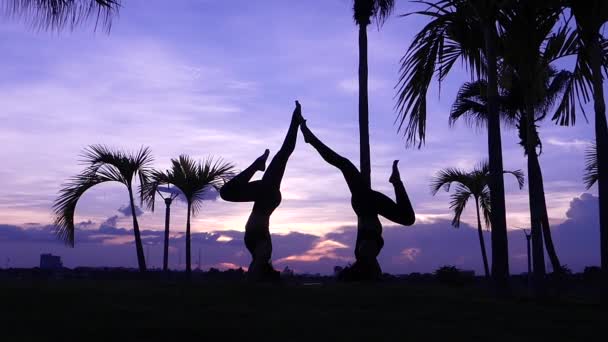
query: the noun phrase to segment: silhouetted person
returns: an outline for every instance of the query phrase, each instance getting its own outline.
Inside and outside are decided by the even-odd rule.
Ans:
[[[372,189],[366,185],[359,170],[347,159],[339,155],[324,144],[310,131],[305,121],[300,125],[305,141],[314,147],[325,161],[337,168],[342,172],[352,196],[351,201],[352,206],[358,218],[358,231],[355,249],[356,262],[349,268],[344,269],[340,276],[344,280],[371,280],[378,279],[382,273],[376,258],[385,243],[382,237],[382,226],[378,214],[396,223],[408,226],[413,225],[415,221],[415,215],[398,170],[397,166],[398,160],[394,161],[391,175],[389,181],[395,189],[396,203],[391,199],[383,194]]]
[[[255,202],[252,211],[246,225],[245,238],[245,245],[253,257],[248,272],[252,280],[278,279],[280,273],[274,270],[270,262],[272,250],[271,236],[269,230],[269,220],[272,213],[279,205],[282,199],[280,189],[281,183],[289,157],[295,149],[296,143],[298,126],[303,122],[300,105],[296,100],[296,105],[287,134],[281,148],[266,169],[266,162],[269,155],[268,149],[246,169],[223,186],[219,194],[223,200],[234,202]],[[258,181],[249,181],[257,171],[265,171],[262,179]]]

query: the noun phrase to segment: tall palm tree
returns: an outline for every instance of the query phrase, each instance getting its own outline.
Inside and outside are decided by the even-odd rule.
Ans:
[[[163,271],[167,273],[168,269],[169,239],[170,235],[170,218],[171,206],[173,202],[179,195],[179,193],[171,190],[173,189],[167,184],[167,190],[159,186],[160,182],[164,179],[164,173],[157,171],[152,171],[148,182],[144,187],[144,200],[149,209],[154,213],[155,205],[155,199],[154,201],[155,194],[158,194],[163,200],[165,204],[165,228],[164,235],[163,258]],[[167,195],[163,195],[164,191]]]
[[[528,121],[524,101],[523,86],[514,74],[503,68],[500,73],[501,85],[499,99],[499,106],[504,122],[518,128],[520,143],[524,149],[524,153],[528,156],[529,182],[530,201],[540,204],[536,206],[531,205],[531,210],[537,210],[530,215],[541,219],[534,227],[540,235],[540,240],[534,240],[535,246],[540,252],[535,267],[540,267],[541,272],[544,268],[544,255],[542,251],[542,238],[544,237],[545,246],[553,267],[554,271],[561,272],[561,266],[552,241],[548,217],[541,169],[538,157],[542,151],[542,145],[538,132],[538,124],[545,118],[550,108],[557,102],[572,78],[572,74],[566,70],[558,72],[550,67],[544,75],[544,83],[541,97],[534,106],[534,128],[532,135],[528,134],[527,125]],[[450,123],[454,124],[458,119],[466,119],[469,124],[483,125],[487,122],[486,105],[487,97],[484,90],[485,86],[483,80],[464,84],[461,88],[451,111]],[[529,149],[528,140],[532,140],[533,149]]]
[[[233,173],[234,166],[219,159],[215,160],[209,158],[201,162],[197,162],[187,155],[182,155],[177,159],[172,159],[172,164],[171,168],[165,172],[155,171],[153,173],[154,182],[149,182],[147,186],[143,189],[144,197],[149,206],[152,206],[158,186],[165,185],[172,185],[178,189],[182,194],[187,203],[186,246],[186,271],[189,276],[191,272],[191,216],[195,215],[200,211],[204,199],[207,192],[213,189],[219,190],[225,182]]]
[[[139,270],[146,271],[146,265],[134,201],[133,186],[134,181],[138,179],[140,184],[145,185],[147,181],[153,159],[149,148],[145,147],[134,153],[128,153],[111,149],[102,145],[92,145],[83,152],[84,163],[88,165],[80,174],[70,179],[61,190],[53,205],[55,217],[54,223],[57,228],[58,237],[66,242],[69,246],[74,246],[74,215],[77,204],[83,194],[89,189],[99,184],[110,182],[118,182],[126,186],[129,196],[129,200],[133,222],[133,227]]]
[[[565,43],[569,44],[569,49],[564,49],[564,55],[576,55],[577,60],[574,72],[576,76],[575,80],[569,89],[569,96],[564,99],[564,110],[558,111],[554,117],[555,122],[564,125],[574,124],[576,118],[575,101],[582,102],[589,102],[589,90],[593,96],[595,119],[595,144],[597,152],[597,158],[600,229],[600,248],[602,273],[608,277],[608,126],[606,116],[606,108],[603,90],[603,83],[604,75],[608,76],[608,41],[602,34],[601,29],[608,21],[608,2],[601,0],[589,0],[585,1],[571,0],[564,0],[563,3],[574,17],[576,22],[576,29]]]
[[[550,70],[548,65],[549,61],[543,50],[561,15],[561,7],[555,5],[552,1],[542,0],[513,0],[508,9],[503,10],[502,15],[499,20],[502,33],[501,38],[503,45],[503,61],[518,81],[517,88],[521,89],[522,106],[520,110],[521,114],[520,136],[525,138],[525,152],[528,157],[529,196],[534,270],[534,292],[540,296],[544,295],[544,285],[545,271],[543,247],[543,235],[542,227],[548,225],[548,219],[543,218],[544,192],[537,151],[539,141],[536,124],[538,115],[545,116],[546,112],[537,112],[537,105],[543,102],[545,98],[547,75]],[[561,265],[554,265],[554,271],[561,272]]]
[[[432,19],[415,37],[403,58],[398,86],[397,103],[399,130],[403,132],[408,144],[421,145],[425,142],[426,128],[426,97],[432,78],[436,76],[440,84],[450,72],[456,61],[461,59],[472,74],[487,81],[488,145],[488,155],[490,175],[491,200],[494,206],[491,215],[492,228],[492,275],[498,294],[506,294],[508,287],[509,266],[508,261],[508,249],[501,138],[497,99],[498,92],[497,75],[497,65],[500,51],[499,36],[496,27],[497,19],[505,2],[501,0],[438,0],[433,2],[419,1],[429,7],[425,11],[413,12]]]
[[[457,228],[460,226],[460,219],[468,201],[472,196],[475,201],[477,220],[478,234],[484,267],[485,276],[488,280],[490,276],[481,220],[480,207],[483,215],[486,227],[492,226],[490,222],[491,208],[490,191],[488,183],[490,174],[488,162],[484,162],[473,170],[469,172],[453,168],[447,168],[439,171],[432,181],[431,188],[432,194],[436,195],[438,191],[442,188],[449,192],[452,183],[456,184],[455,192],[451,196],[450,209],[454,210],[454,217],[452,221],[452,225]],[[523,187],[524,179],[523,171],[517,170],[504,172],[514,175],[518,182],[520,189]]]
[[[359,82],[359,120],[360,142],[360,163],[361,173],[368,186],[371,186],[371,166],[370,153],[369,130],[368,82],[368,52],[367,29],[374,19],[380,27],[390,15],[394,9],[395,4],[395,0],[353,0],[353,17],[359,28],[359,68],[358,72]]]
[[[20,18],[33,27],[37,29],[46,30],[61,30],[67,27],[73,29],[77,26],[83,24],[89,19],[95,18],[95,28],[100,25],[109,31],[111,27],[113,17],[117,15],[121,5],[121,0],[0,0],[0,9],[5,15]]]

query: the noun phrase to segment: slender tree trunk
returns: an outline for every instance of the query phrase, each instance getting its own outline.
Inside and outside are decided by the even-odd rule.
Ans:
[[[593,92],[595,116],[595,128],[597,151],[598,175],[599,211],[600,231],[600,245],[601,267],[604,280],[608,281],[608,127],[606,117],[606,109],[603,90],[603,79],[601,71],[601,51],[598,40],[594,39],[590,45],[590,58],[593,80]]]
[[[509,274],[508,246],[503,169],[501,133],[498,105],[497,60],[495,42],[496,34],[493,22],[484,28],[485,50],[487,60],[488,74],[487,81],[488,87],[487,91],[488,97],[487,105],[488,109],[488,147],[490,175],[489,180],[490,193],[492,206],[491,217],[492,231],[491,235],[492,255],[492,276],[498,295],[506,295],[509,290],[508,278]]]
[[[132,188],[128,184],[128,188],[130,200],[131,212],[133,220],[133,225],[135,240],[136,249],[138,261],[138,265],[140,272],[144,272],[147,270],[144,252],[138,222],[135,207]]]
[[[531,162],[535,163],[531,166],[535,169],[535,178],[537,181],[536,187],[537,187],[536,191],[540,207],[539,207],[541,218],[542,233],[545,246],[548,255],[554,272],[561,273],[561,265],[554,246],[551,233],[547,210],[542,171],[538,158],[536,158]]]
[[[172,199],[170,198],[166,198],[165,201],[166,206],[165,225],[164,241],[163,266],[163,271],[167,272],[168,270],[168,265],[169,243],[170,220],[170,207],[172,203]]]
[[[371,189],[371,168],[370,153],[369,130],[368,88],[368,59],[367,36],[367,25],[359,24],[359,68],[358,72],[359,76],[359,122],[360,144],[360,170],[364,181]],[[361,239],[359,237],[363,228],[366,228],[358,225],[355,249],[355,255],[359,266],[369,263],[369,260],[359,260],[358,253]],[[374,276],[372,274],[368,274],[369,278]],[[368,267],[363,267],[363,269],[368,269]]]
[[[482,223],[481,225],[479,206],[479,202],[478,198],[475,198],[476,208],[477,217],[478,229],[478,234],[480,245],[482,256],[484,266],[485,278],[488,279],[490,278],[489,268],[488,263],[484,239],[483,234]]]
[[[368,56],[367,25],[360,24],[359,29],[359,112],[360,151],[360,163],[361,173],[366,184],[371,187],[371,163],[370,152],[369,129],[368,87]]]
[[[187,217],[186,238],[186,273],[189,278],[191,275],[191,203],[189,202],[187,206]]]
[[[538,163],[536,151],[534,120],[533,122],[534,112],[531,105],[527,105],[527,111],[525,123],[527,132],[526,137],[527,164],[529,191],[529,201],[531,224],[533,266],[534,292],[536,296],[542,296],[544,293],[544,282],[546,273],[544,259],[543,237],[541,228],[542,216],[540,209],[539,200],[538,174],[535,170],[534,165]],[[528,99],[527,103],[532,103]]]
[[[531,236],[527,234],[526,234],[527,254],[527,283],[528,289],[531,289],[532,279],[532,268],[531,247]]]

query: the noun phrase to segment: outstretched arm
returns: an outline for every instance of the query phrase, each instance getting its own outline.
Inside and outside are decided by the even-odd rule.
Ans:
[[[415,223],[415,214],[408,196],[402,181],[401,180],[397,166],[398,161],[396,160],[393,164],[393,171],[389,180],[393,185],[395,191],[396,203],[388,197],[380,192],[374,191],[374,195],[379,214],[392,221],[401,225],[410,226]]]

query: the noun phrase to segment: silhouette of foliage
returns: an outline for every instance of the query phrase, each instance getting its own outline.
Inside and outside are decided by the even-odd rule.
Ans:
[[[88,166],[78,175],[70,179],[61,190],[53,205],[55,219],[54,223],[57,228],[58,237],[72,247],[74,244],[74,215],[77,204],[83,194],[93,186],[107,182],[118,182],[126,186],[131,197],[133,181],[137,177],[141,184],[146,184],[150,170],[150,165],[153,160],[150,149],[142,147],[135,153],[126,153],[118,150],[114,150],[102,145],[92,145],[83,152],[83,163]],[[139,196],[143,199],[143,193]]]
[[[121,5],[121,0],[0,0],[0,5],[7,16],[19,17],[34,28],[42,30],[54,30],[58,31],[67,27],[73,29],[91,18],[95,20],[95,30],[99,25],[109,31],[111,27],[113,18],[117,15]]]
[[[583,179],[587,190],[591,188],[598,180],[599,176],[598,171],[597,144],[593,144],[586,150],[585,157],[585,170]]]

